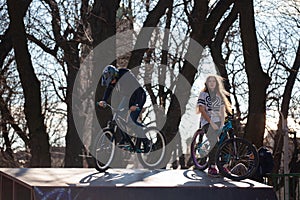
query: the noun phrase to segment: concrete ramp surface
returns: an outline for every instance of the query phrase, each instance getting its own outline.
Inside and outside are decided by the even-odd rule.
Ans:
[[[0,168],[0,196],[1,200],[79,200],[131,200],[135,199],[140,200],[187,200],[192,199],[217,200],[221,199],[228,200],[240,199],[247,200],[271,200],[276,199],[275,193],[271,187],[248,179],[237,182],[224,178],[211,178],[204,172],[193,170],[155,170],[133,169],[110,169],[105,173],[100,173],[94,169],[68,168]]]

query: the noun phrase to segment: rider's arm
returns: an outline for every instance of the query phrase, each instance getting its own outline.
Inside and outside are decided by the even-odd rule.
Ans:
[[[134,91],[133,95],[131,97],[129,102],[129,106],[131,111],[135,111],[138,107],[138,109],[142,109],[142,108],[144,104],[146,95],[144,90],[142,89],[144,88],[139,87],[138,89]]]
[[[210,123],[210,124],[215,131],[216,129],[217,131],[218,127],[211,119],[206,111],[207,103],[208,105],[206,98],[207,100],[208,93],[204,92],[200,92],[197,102],[197,108],[196,110],[197,114],[201,114],[202,117],[209,123]]]
[[[208,115],[205,110],[205,107],[200,105],[198,105],[198,108],[199,112],[204,119],[208,122],[209,122],[213,129],[216,130],[218,129],[218,127],[211,119]]]
[[[220,127],[223,127],[225,119],[225,113],[226,111],[224,103],[222,106],[221,104],[220,111],[220,117],[221,123]]]
[[[102,100],[103,101],[107,102],[108,99],[111,94],[114,87],[114,85],[110,84],[109,85],[105,90]]]
[[[98,102],[96,102],[96,105],[99,105],[100,107],[104,107],[106,102],[107,102],[108,99],[111,94],[114,87],[111,83],[105,90],[104,93],[102,100]]]
[[[205,107],[200,105],[198,105],[198,110],[200,115],[201,113],[201,115],[206,121],[210,123],[211,121],[210,117],[208,115],[205,110]]]

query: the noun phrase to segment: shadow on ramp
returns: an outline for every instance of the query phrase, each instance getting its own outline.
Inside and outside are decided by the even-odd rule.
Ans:
[[[213,199],[245,199],[272,200],[277,198],[274,193],[272,187],[247,179],[242,181],[236,182],[223,178],[212,178],[207,176],[205,172],[189,170],[155,170],[133,169],[110,169],[105,173],[99,173],[94,169],[82,169],[78,168],[74,169],[62,168],[34,168],[26,169],[5,168],[0,169],[1,199],[28,200],[50,199],[63,200],[91,200],[95,199],[116,200],[125,200],[140,199],[147,200],[160,199],[164,200],[169,199],[175,200],[204,199],[208,200]]]

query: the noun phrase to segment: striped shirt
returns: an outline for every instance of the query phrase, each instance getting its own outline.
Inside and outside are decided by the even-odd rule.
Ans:
[[[220,110],[221,106],[224,106],[224,102],[219,95],[216,95],[216,98],[212,99],[214,100],[212,101],[210,96],[209,93],[205,92],[200,92],[197,103],[198,106],[204,106],[205,110],[205,111],[213,122],[220,122],[221,120],[221,115]],[[200,125],[202,128],[205,124],[209,124],[208,123],[204,118],[205,117],[201,116],[200,121]]]

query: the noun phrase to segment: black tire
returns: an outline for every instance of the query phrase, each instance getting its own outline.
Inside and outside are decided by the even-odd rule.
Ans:
[[[166,141],[164,136],[159,130],[154,127],[150,127],[145,129],[145,135],[148,140],[149,140],[147,143],[142,140],[141,144],[138,148],[142,152],[138,152],[137,156],[139,161],[143,166],[144,167],[148,169],[157,169],[165,167],[166,163],[165,164],[166,146]],[[145,146],[148,145],[148,147]]]
[[[93,153],[92,155],[94,159],[95,164],[95,168],[100,172],[104,172],[110,167],[113,162],[115,154],[116,147],[115,138],[113,134],[110,130],[103,130],[103,132],[96,137],[95,142],[93,146]]]
[[[243,180],[252,176],[256,171],[258,167],[259,163],[259,159],[258,155],[257,150],[251,143],[244,139],[240,138],[234,138],[225,141],[218,149],[216,153],[216,164],[218,167],[220,173],[224,176],[235,181]]]
[[[199,149],[202,141],[202,139],[205,133],[200,129],[196,131],[192,139],[191,148],[191,157],[194,164],[197,169],[201,170],[205,170],[208,166],[208,155],[204,156],[199,153]]]

